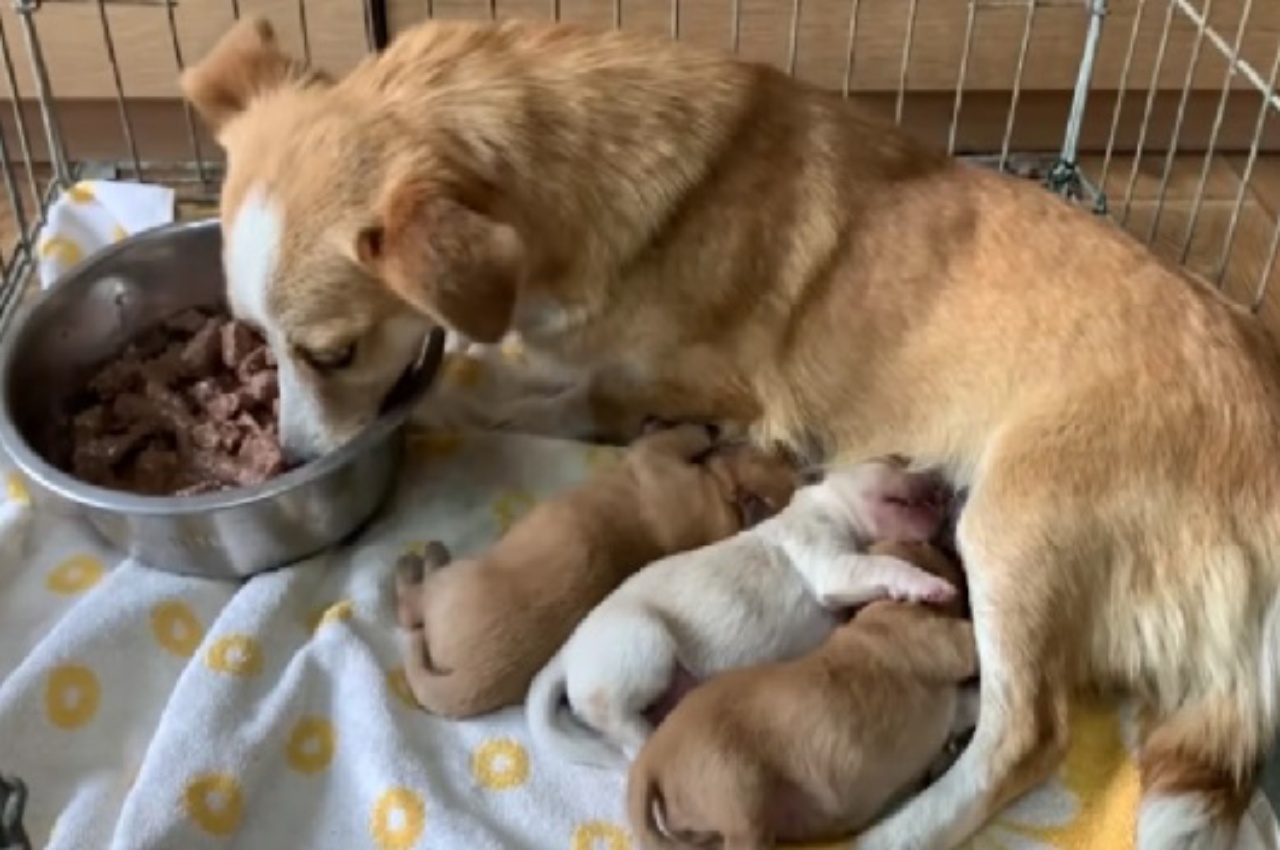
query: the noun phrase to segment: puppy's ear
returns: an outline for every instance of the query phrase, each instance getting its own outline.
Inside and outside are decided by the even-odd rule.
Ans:
[[[246,16],[233,25],[202,60],[182,73],[179,81],[183,94],[216,136],[229,120],[243,112],[255,97],[287,84],[328,83],[328,77],[318,72],[308,72],[304,65],[281,51],[272,25],[263,17]]]
[[[510,328],[525,261],[524,245],[515,229],[463,203],[452,191],[437,184],[413,180],[394,182],[381,207],[377,224],[365,228],[357,235],[356,254],[359,260],[410,306],[479,343],[491,344],[500,341]]]

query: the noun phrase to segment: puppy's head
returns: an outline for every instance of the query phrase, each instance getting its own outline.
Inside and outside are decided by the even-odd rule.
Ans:
[[[395,99],[379,97],[378,87],[349,80],[337,83],[283,53],[268,22],[247,16],[234,26],[202,61],[182,74],[182,90],[227,153],[227,171],[221,201],[228,302],[235,315],[261,328],[280,364],[282,444],[292,460],[309,460],[341,445],[377,415],[386,396],[417,355],[430,328],[442,324],[478,342],[498,341],[510,325],[524,253],[514,230],[488,214],[493,194],[456,165],[455,148],[444,135],[428,137],[407,127]]]
[[[720,446],[711,452],[706,460],[707,470],[716,480],[723,493],[737,509],[743,528],[750,527],[774,515],[785,508],[802,482],[802,477],[795,465],[785,458],[762,450],[746,443]]]
[[[954,617],[969,617],[969,605],[965,574],[960,562],[933,544],[926,542],[882,541],[869,546],[869,554],[880,554],[899,558],[949,582],[958,592],[949,600],[933,607],[942,612]]]
[[[926,541],[933,539],[942,528],[949,500],[945,483],[932,474],[910,472],[899,458],[889,457],[829,471],[819,486],[846,505],[858,530],[867,540]]]

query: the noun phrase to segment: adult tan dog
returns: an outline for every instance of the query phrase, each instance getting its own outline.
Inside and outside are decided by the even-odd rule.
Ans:
[[[263,326],[281,364],[283,435],[296,454],[323,452],[369,416],[431,323],[441,322],[482,343],[514,330],[529,348],[593,370],[592,413],[609,430],[631,430],[642,415],[748,421],[756,436],[849,461],[897,453],[937,467],[969,495],[955,534],[969,580],[983,678],[981,718],[970,746],[938,783],[860,837],[863,850],[952,847],[1059,764],[1068,741],[1067,700],[1073,686],[1115,686],[1145,698],[1155,716],[1140,755],[1144,796],[1138,830],[1140,847],[1229,847],[1280,714],[1280,369],[1269,338],[1225,302],[1121,233],[1037,187],[934,154],[846,102],[767,69],[654,37],[531,24],[422,24],[336,83],[306,71],[281,52],[265,23],[246,18],[182,79],[186,94],[226,148],[230,163],[222,199],[230,299],[237,313]]]
[[[973,692],[962,693],[962,685],[978,676],[977,650],[962,593],[945,604],[928,606],[893,600],[872,602],[810,654],[785,662],[759,665],[721,674],[693,690],[661,724],[645,744],[628,774],[628,808],[632,826],[647,848],[723,846],[724,850],[757,850],[781,843],[832,841],[848,835],[921,786],[952,736],[973,729]],[[868,551],[905,560],[962,588],[962,567],[927,543],[880,543]]]
[[[785,508],[802,479],[792,465],[748,444],[716,445],[704,426],[684,425],[645,436],[633,444],[618,465],[602,471],[562,496],[539,503],[498,542],[478,558],[430,565],[416,574],[397,575],[398,620],[410,633],[406,648],[405,676],[417,701],[431,713],[466,718],[522,702],[536,673],[548,662],[590,610],[632,574],[663,557],[723,540]]]

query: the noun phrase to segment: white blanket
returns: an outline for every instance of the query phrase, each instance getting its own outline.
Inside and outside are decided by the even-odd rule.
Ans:
[[[37,848],[222,848],[335,850],[408,848],[622,850],[633,846],[623,823],[623,777],[564,764],[534,749],[517,709],[465,723],[435,719],[412,707],[403,683],[392,603],[392,564],[406,548],[437,537],[461,555],[480,549],[531,504],[615,457],[614,451],[517,435],[415,436],[398,494],[383,517],[350,547],[238,585],[171,576],[117,558],[84,528],[29,510],[21,477],[8,475],[0,509],[0,771],[16,773],[31,787],[26,823]],[[986,849],[1128,847],[1139,786],[1131,755],[1132,727],[1124,713],[1108,706],[1080,705],[1074,715],[1074,749],[1057,779],[1004,814],[973,846]],[[1244,848],[1265,848],[1259,829],[1276,833],[1261,803]]]
[[[537,498],[549,495],[617,456],[613,450],[517,435],[415,436],[398,492],[381,518],[350,546],[239,585],[172,576],[122,560],[81,525],[31,511],[23,478],[0,465],[0,773],[17,774],[31,789],[25,822],[34,845],[56,850],[245,848],[249,850],[453,850],[629,850],[633,842],[624,826],[622,776],[569,766],[533,749],[518,709],[467,722],[447,722],[415,709],[403,681],[392,604],[392,564],[405,549],[436,537],[460,556],[483,548]],[[984,850],[1130,847],[1139,791],[1133,756],[1133,723],[1115,706],[1079,704],[1073,712],[1071,754],[1055,779],[999,816],[971,845]],[[60,201],[43,240],[46,281],[129,228],[160,222],[171,197],[96,184]],[[1280,832],[1260,797],[1246,826],[1240,850],[1277,850]],[[455,385],[471,385],[474,369],[452,369]],[[59,247],[59,235],[74,236],[74,250]]]

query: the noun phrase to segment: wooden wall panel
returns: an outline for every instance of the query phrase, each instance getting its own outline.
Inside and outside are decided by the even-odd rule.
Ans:
[[[729,49],[735,37],[743,57],[793,68],[800,78],[838,90],[846,86],[892,113],[901,72],[910,0],[857,0],[858,20],[850,61],[850,15],[855,0],[491,0],[498,17],[550,19],[557,8],[562,19],[608,28],[619,13],[623,27],[679,36],[696,43]],[[1028,7],[1001,1],[916,0],[912,48],[906,68],[906,121],[923,136],[944,142],[971,8],[974,22],[959,141],[964,150],[989,150],[1002,139]],[[135,0],[128,4],[107,4],[107,15],[143,158],[191,158],[186,123],[177,99],[174,33],[186,62],[201,57],[232,22],[231,0],[179,0],[171,14],[151,0]],[[1133,52],[1117,145],[1123,151],[1136,146],[1147,91],[1154,83],[1157,94],[1147,147],[1161,151],[1170,145],[1172,124],[1198,35],[1186,16],[1174,14],[1158,74],[1157,61],[1169,7],[1167,0],[1113,0],[1098,60],[1082,147],[1094,151],[1107,143],[1114,103],[1131,42]],[[115,89],[96,2],[48,0],[34,17],[73,158],[127,155],[115,104]],[[1014,130],[1014,148],[1044,150],[1058,145],[1088,20],[1081,0],[1038,0],[1022,75],[1022,104]],[[341,74],[368,52],[361,0],[305,0],[308,38],[303,40],[298,0],[239,0],[241,11],[267,14],[298,56],[308,48],[314,62]],[[1181,145],[1203,147],[1229,67],[1218,51],[1206,42],[1194,67]],[[387,0],[392,35],[426,17],[488,19],[490,0]],[[1280,45],[1280,3],[1255,1],[1241,40],[1241,54],[1266,74]],[[1228,151],[1248,148],[1260,100],[1237,74],[1220,142]],[[34,94],[27,47],[12,4],[0,4],[0,23],[16,64],[18,92],[25,99]],[[1212,0],[1212,25],[1225,39],[1234,40],[1246,0]],[[0,108],[0,125],[13,141],[12,110]],[[202,154],[216,158],[217,152],[203,135]],[[35,117],[34,105],[26,103],[23,114]],[[736,32],[731,12],[740,9]],[[1265,146],[1274,150],[1274,129]],[[0,85],[0,101],[10,96]]]
[[[740,0],[739,53],[746,58],[789,68],[794,12],[799,9],[794,56],[797,76],[824,87],[843,88],[849,64],[851,11],[856,4],[858,15],[850,88],[861,91],[897,91],[912,3],[900,0]],[[1096,67],[1096,86],[1110,90],[1118,87],[1131,40],[1134,46],[1130,77],[1132,87],[1148,88],[1153,77],[1159,89],[1182,89],[1198,30],[1184,14],[1172,15],[1160,73],[1154,73],[1169,6],[1166,0],[1112,0]],[[971,6],[962,0],[917,0],[907,73],[907,88],[914,91],[952,91],[957,84]],[[1048,3],[1039,0],[1032,22],[1022,83],[1027,90],[1068,90],[1074,85],[1087,22],[1083,2]],[[1006,2],[995,4],[977,0],[966,87],[975,90],[1009,90],[1014,82],[1020,46],[1027,27],[1027,6]],[[620,0],[622,27],[671,34],[675,8],[680,39],[726,49],[732,44],[732,0]],[[1241,47],[1242,56],[1268,70],[1280,40],[1280,4],[1232,0],[1215,0],[1210,23],[1229,41],[1234,41],[1237,25],[1247,5],[1252,9]],[[388,0],[388,16],[393,33],[426,18],[428,4],[437,19],[489,18],[490,0]],[[561,18],[594,26],[613,25],[615,0],[560,0]],[[1226,63],[1206,45],[1193,77],[1193,88],[1217,90],[1226,78]],[[494,0],[498,17],[551,18],[554,0]]]

